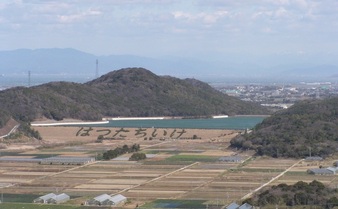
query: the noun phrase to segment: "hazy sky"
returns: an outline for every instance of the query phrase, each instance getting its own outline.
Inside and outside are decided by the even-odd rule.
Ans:
[[[338,0],[186,0],[1,0],[0,7],[0,50],[9,50],[21,48],[74,48],[97,55],[124,54],[142,55],[151,57],[168,56],[180,56],[201,59],[221,59],[228,56],[263,57],[285,55],[297,57],[318,57],[325,62],[330,63],[338,54]]]

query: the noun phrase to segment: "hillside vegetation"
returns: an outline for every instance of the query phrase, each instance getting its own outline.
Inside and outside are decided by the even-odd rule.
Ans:
[[[243,135],[236,138],[231,141],[232,146],[235,147],[245,149],[255,149],[259,155],[267,155],[275,157],[305,157],[310,155],[315,156],[315,155],[324,157],[338,151],[338,97],[321,100],[301,101],[285,111],[278,112],[266,119],[255,127],[252,133]]]
[[[44,117],[51,119],[60,120],[64,118],[72,118],[86,120],[98,120],[103,117],[130,116],[134,117],[157,116],[203,116],[223,114],[233,115],[236,114],[267,114],[266,109],[257,104],[244,102],[236,98],[225,95],[211,87],[207,84],[194,79],[186,79],[184,80],[167,76],[158,76],[147,70],[142,68],[129,68],[111,72],[85,84],[66,82],[54,82],[28,88],[24,87],[18,87],[5,90],[0,92],[0,107],[6,117],[11,116],[16,120],[25,121],[31,121],[35,119]],[[4,123],[2,118],[0,125]]]
[[[253,205],[259,206],[264,208],[265,205],[274,205],[284,206],[282,205],[292,206],[301,205],[306,206],[319,206],[319,208],[332,208],[338,205],[338,199],[337,197],[338,193],[338,189],[332,189],[326,186],[322,183],[315,180],[309,183],[301,181],[298,182],[293,185],[281,184],[272,187],[256,195],[252,198],[245,201]]]

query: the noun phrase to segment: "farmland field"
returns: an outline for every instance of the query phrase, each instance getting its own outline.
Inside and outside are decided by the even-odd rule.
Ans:
[[[0,188],[4,198],[4,203],[1,208],[23,208],[19,203],[26,203],[25,208],[48,208],[48,207],[32,204],[33,199],[48,193],[66,193],[71,196],[71,200],[61,207],[57,206],[49,206],[49,208],[59,208],[80,209],[82,204],[89,199],[102,194],[121,194],[127,197],[129,201],[122,207],[127,208],[135,208],[137,204],[142,208],[152,207],[157,208],[166,208],[170,207],[179,208],[220,208],[234,201],[239,202],[244,196],[268,182],[272,180],[271,185],[282,183],[294,183],[299,180],[308,181],[316,179],[333,186],[337,185],[337,178],[333,176],[313,176],[306,173],[307,169],[316,166],[300,163],[298,159],[275,159],[264,157],[252,157],[252,153],[248,152],[238,153],[234,150],[228,149],[230,140],[234,135],[234,131],[220,130],[204,131],[196,130],[186,130],[188,135],[199,134],[200,139],[168,139],[164,140],[156,139],[149,140],[135,138],[115,140],[105,140],[101,143],[94,143],[95,139],[88,138],[75,141],[74,134],[75,129],[67,128],[65,135],[54,147],[53,145],[60,133],[56,130],[48,128],[41,132],[45,134],[57,132],[57,135],[49,134],[45,143],[49,145],[43,149],[20,150],[2,153],[1,157],[34,158],[43,158],[53,156],[84,157],[96,157],[106,150],[136,143],[141,145],[141,152],[147,153],[148,159],[137,162],[128,160],[132,153],[125,154],[109,161],[97,161],[83,165],[41,165],[35,162],[22,162],[0,161]],[[243,158],[243,162],[225,162],[217,160],[221,157],[238,155]],[[291,166],[295,166],[280,177],[275,178]],[[67,143],[66,138],[68,131],[71,142]],[[333,162],[332,161],[322,162],[329,164]]]

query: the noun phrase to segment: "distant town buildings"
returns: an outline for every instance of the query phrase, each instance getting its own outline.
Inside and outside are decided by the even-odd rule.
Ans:
[[[271,84],[245,84],[239,85],[215,84],[211,84],[214,88],[218,90],[231,96],[237,97],[244,101],[249,101],[258,103],[264,106],[269,107],[274,110],[285,109],[293,105],[297,101],[308,99],[319,99],[328,97],[333,96],[338,96],[338,83],[323,82],[325,83],[309,83],[289,84],[285,85]]]

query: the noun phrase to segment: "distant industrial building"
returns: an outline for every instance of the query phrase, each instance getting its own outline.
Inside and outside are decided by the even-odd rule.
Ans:
[[[95,158],[85,157],[51,157],[49,158],[41,159],[40,164],[44,164],[53,165],[51,164],[60,165],[83,165],[92,162],[96,161],[95,160]]]
[[[94,198],[89,200],[85,202],[85,205],[89,205],[104,206],[115,206],[120,205],[126,202],[127,200],[128,199],[124,196],[120,194],[113,196],[111,196],[107,194],[102,194],[102,195],[95,197]]]
[[[70,199],[70,196],[64,193],[57,195],[53,193],[50,193],[43,196],[41,196],[33,200],[35,201],[32,202],[36,203],[51,204],[58,204],[66,202]]]

